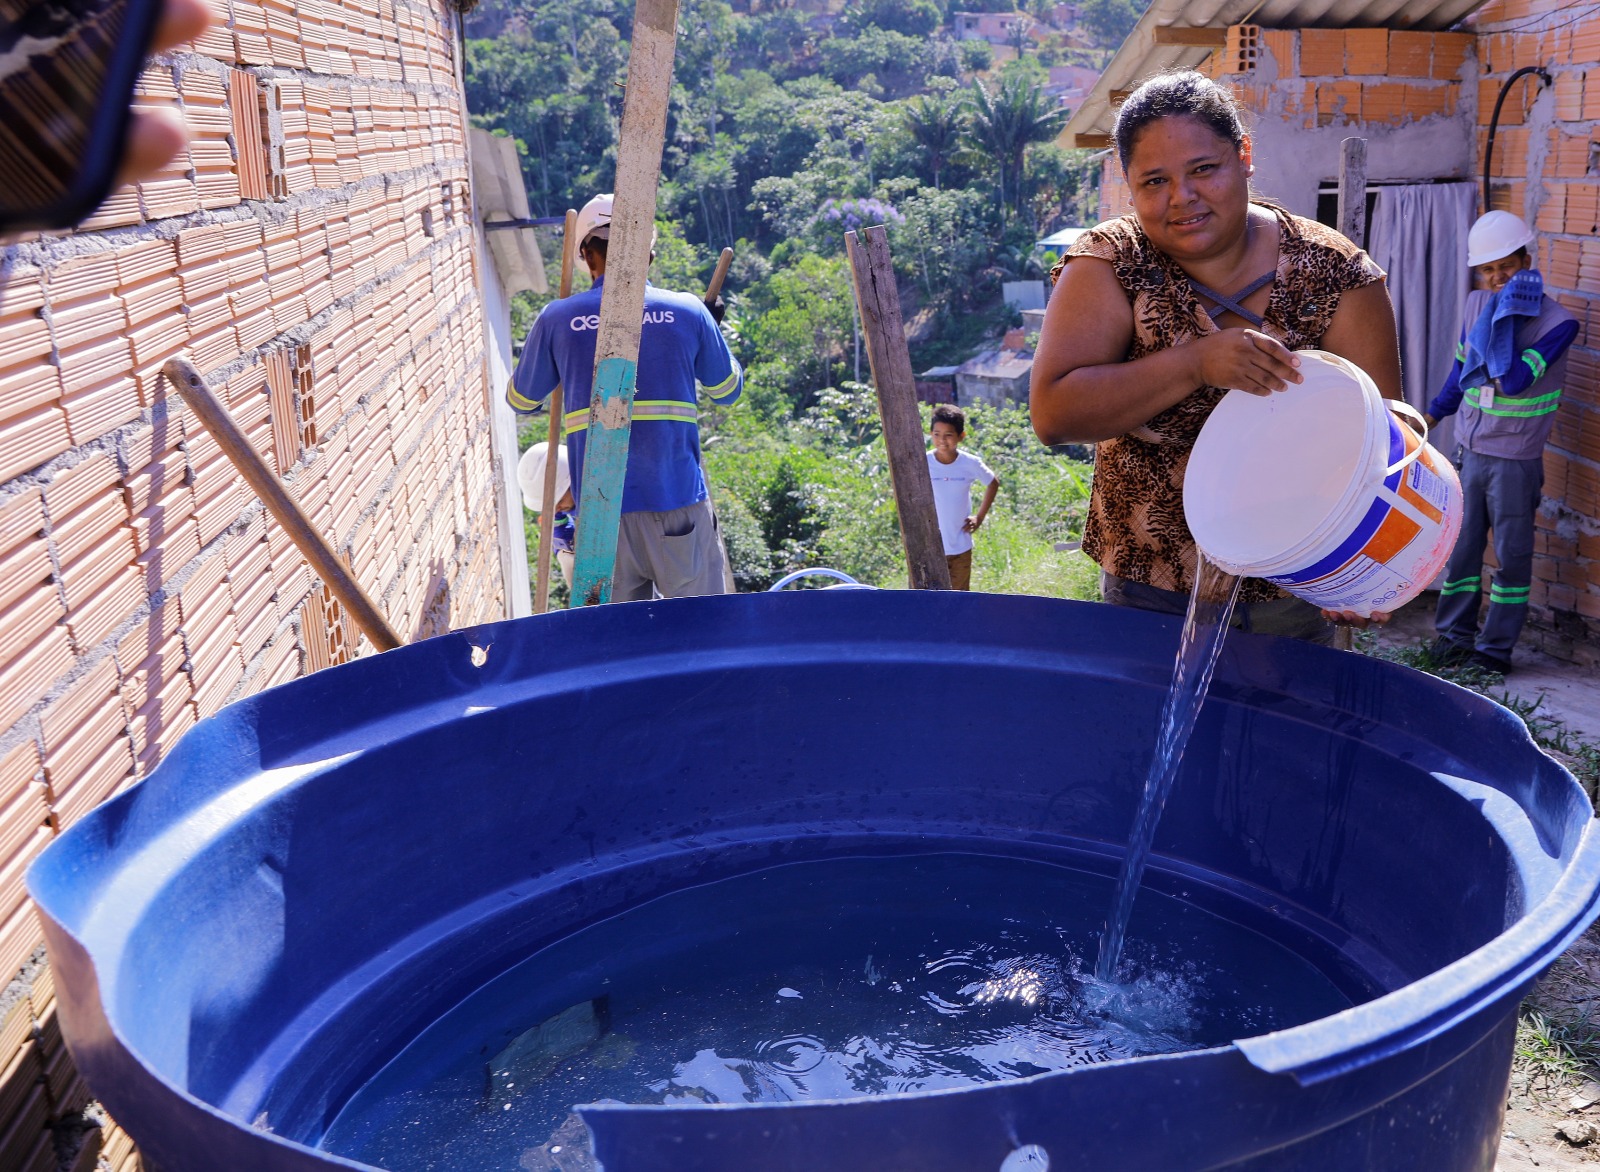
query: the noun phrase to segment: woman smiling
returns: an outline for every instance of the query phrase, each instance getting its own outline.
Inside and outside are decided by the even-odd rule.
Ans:
[[[1250,197],[1252,146],[1229,92],[1196,72],[1155,77],[1131,94],[1119,112],[1113,140],[1132,194],[1133,213],[1101,224],[1078,239],[1058,268],[1032,372],[1031,407],[1034,430],[1045,443],[1096,443],[1096,470],[1082,548],[1101,565],[1106,601],[1182,614],[1198,556],[1181,508],[1184,469],[1200,429],[1228,387],[1267,396],[1301,380],[1293,350],[1315,347],[1341,355],[1367,371],[1386,397],[1400,397],[1397,328],[1382,272],[1361,249],[1336,231]],[[1234,622],[1245,629],[1328,642],[1332,617],[1253,578],[1243,583]]]

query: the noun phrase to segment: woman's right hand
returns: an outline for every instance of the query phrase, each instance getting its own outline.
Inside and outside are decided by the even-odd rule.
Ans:
[[[1201,385],[1229,389],[1236,389],[1263,396],[1286,389],[1289,384],[1302,382],[1299,359],[1277,340],[1258,330],[1247,328],[1230,328],[1197,340],[1187,347],[1193,351],[1196,381]]]

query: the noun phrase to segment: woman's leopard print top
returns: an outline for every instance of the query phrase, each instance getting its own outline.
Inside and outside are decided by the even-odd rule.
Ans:
[[[1120,577],[1167,590],[1189,592],[1196,549],[1182,512],[1182,484],[1187,461],[1202,425],[1226,391],[1204,386],[1130,433],[1099,443],[1083,548],[1102,568]],[[1383,279],[1386,274],[1360,249],[1336,230],[1268,204],[1280,224],[1279,258],[1262,329],[1292,350],[1318,347],[1344,292]],[[1129,361],[1219,331],[1176,262],[1152,244],[1131,214],[1103,223],[1080,237],[1065,257],[1090,256],[1109,261],[1134,310],[1135,334],[1127,356]],[[1251,578],[1242,585],[1240,602],[1258,602],[1285,596],[1269,583]]]

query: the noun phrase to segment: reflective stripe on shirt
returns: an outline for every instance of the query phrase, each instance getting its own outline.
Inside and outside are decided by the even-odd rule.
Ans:
[[[519,393],[516,387],[514,378],[508,380],[506,396],[508,402],[516,412],[533,412],[539,408],[540,403],[529,399]]]
[[[727,379],[713,387],[703,387],[704,391],[715,403],[737,392],[740,388],[740,381],[742,372],[737,360],[734,360],[732,371]]]
[[[1465,393],[1466,402],[1486,415],[1501,417],[1533,417],[1548,414],[1557,410],[1562,393],[1560,389],[1536,397],[1524,398],[1498,394],[1491,399],[1495,406],[1484,407],[1480,402],[1480,387],[1468,387]]]
[[[698,418],[697,405],[676,400],[635,400],[632,404],[631,422],[662,421],[695,424]],[[565,435],[586,430],[589,424],[589,409],[586,408],[566,413],[563,420]]]

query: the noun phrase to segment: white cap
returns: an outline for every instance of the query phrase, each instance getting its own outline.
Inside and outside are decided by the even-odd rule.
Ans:
[[[519,460],[517,475],[525,505],[530,511],[541,512],[548,443],[539,442],[528,449]],[[570,480],[567,450],[564,445],[558,445],[555,499],[559,502],[570,489]]]
[[[1482,215],[1472,226],[1468,236],[1468,266],[1474,267],[1500,260],[1533,243],[1537,236],[1524,220],[1510,212],[1495,210]]]

